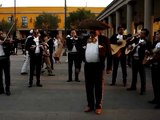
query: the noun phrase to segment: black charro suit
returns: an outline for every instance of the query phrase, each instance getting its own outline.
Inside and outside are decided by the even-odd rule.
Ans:
[[[72,76],[73,70],[72,72],[73,63],[75,67],[75,80],[78,81],[79,81],[79,78],[78,78],[81,66],[82,56],[81,58],[81,53],[82,47],[81,40],[78,36],[72,37],[70,36],[66,38],[66,43],[68,50],[68,81],[72,81]],[[75,45],[76,51],[72,51],[72,50]]]
[[[3,77],[3,73],[4,71],[5,79],[5,83],[4,81],[5,85],[5,91],[7,95],[10,95],[10,58],[11,44],[9,41],[7,41],[3,43],[2,46],[3,52],[4,50],[4,55],[2,56],[0,56],[0,94],[4,93]]]
[[[84,64],[85,81],[86,93],[87,97],[88,107],[91,109],[97,109],[102,108],[102,103],[103,85],[103,80],[104,80],[103,76],[105,65],[105,61],[107,56],[107,64],[106,68],[109,70],[111,70],[112,63],[111,58],[111,53],[110,44],[108,38],[104,36],[100,35],[98,37],[98,46],[99,48],[98,52],[99,60],[98,62],[88,62],[86,59],[86,55],[85,53],[87,49],[87,44],[89,43],[86,43],[86,47],[82,47],[85,48],[83,56],[85,65]],[[101,47],[99,47],[99,46],[103,46]],[[92,54],[92,53],[93,52],[89,53]]]
[[[54,68],[53,61],[53,57],[54,45],[53,38],[50,37],[47,43],[48,43],[49,47],[50,57],[49,55],[50,59],[52,71]]]
[[[150,51],[151,49],[151,41],[150,43],[147,39],[143,39],[144,41],[143,43],[139,43],[141,39],[140,38],[136,38],[133,40],[133,44],[134,42],[137,46],[138,47],[134,47],[136,48],[130,53],[132,58],[132,79],[131,88],[129,89],[134,90],[136,90],[137,78],[138,71],[139,72],[141,83],[141,90],[140,90],[141,92],[139,93],[143,94],[145,92],[146,88],[146,80],[145,67],[143,63],[144,58],[146,50]],[[138,55],[135,55],[136,51]]]
[[[113,64],[112,80],[112,84],[110,85],[115,85],[116,84],[117,74],[119,63],[120,62],[122,70],[122,76],[124,87],[126,85],[127,81],[127,75],[126,62],[125,47],[124,47],[120,49],[121,51],[121,55],[120,56],[114,55],[112,56]],[[110,39],[110,43],[113,44],[117,44],[117,41],[120,39],[117,38],[118,34],[114,34]],[[126,36],[124,34],[123,36],[123,40],[126,40]]]
[[[40,84],[40,78],[41,70],[42,60],[42,56],[43,50],[41,46],[42,42],[41,38],[39,41],[39,43],[40,53],[36,54],[35,51],[36,47],[33,49],[31,49],[32,46],[36,46],[36,42],[34,40],[35,37],[33,36],[29,38],[28,39],[26,45],[26,49],[28,50],[30,58],[30,73],[29,82],[29,86],[32,86],[33,82],[34,71],[36,70],[36,77],[37,81],[36,83],[38,87]]]

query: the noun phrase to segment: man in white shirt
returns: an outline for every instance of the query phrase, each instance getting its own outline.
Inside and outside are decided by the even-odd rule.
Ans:
[[[102,102],[103,84],[103,79],[104,81],[103,75],[105,66],[105,62],[106,56],[108,59],[110,55],[111,57],[111,51],[110,44],[108,38],[102,35],[101,36],[100,30],[94,30],[89,34],[91,34],[89,39],[87,41],[86,46],[83,46],[84,49],[85,47],[84,59],[85,63],[84,67],[85,81],[86,92],[88,105],[87,106],[84,111],[86,112],[90,112],[94,110],[95,110],[95,113],[99,115],[100,114],[102,113]],[[107,59],[107,70],[110,71],[111,69],[111,60]]]
[[[30,73],[29,82],[29,86],[27,87],[32,87],[33,84],[33,80],[34,72],[36,69],[36,80],[37,78],[36,85],[38,87],[42,87],[42,84],[40,84],[40,76],[41,72],[42,58],[43,49],[42,42],[41,38],[39,34],[39,31],[35,30],[34,29],[33,36],[29,38],[28,39],[26,45],[26,49],[28,50],[30,59]]]
[[[2,41],[4,40],[3,33],[1,30],[0,41],[0,94],[4,94],[4,93],[8,96],[11,94],[10,89],[10,55],[11,45],[10,47],[11,42],[7,40],[6,41]],[[4,82],[3,81],[3,73],[4,71],[5,78],[5,82]],[[5,85],[5,90],[4,87],[3,83],[4,83],[6,84]]]
[[[73,64],[75,68],[75,80],[76,82],[80,82],[79,77],[80,70],[81,66],[81,60],[82,58],[80,52],[81,54],[82,44],[81,46],[81,41],[77,35],[76,30],[74,29],[72,30],[71,31],[71,35],[69,35],[66,39],[66,43],[68,50],[68,78],[67,82],[71,82],[72,80],[72,72],[73,74],[72,70]]]

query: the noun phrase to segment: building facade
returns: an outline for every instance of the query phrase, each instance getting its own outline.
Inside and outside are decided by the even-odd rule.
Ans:
[[[154,33],[156,30],[160,29],[160,9],[159,4],[160,6],[160,1],[158,0],[114,0],[97,16],[97,20],[103,21],[109,24],[111,27],[108,31],[108,36],[111,36],[112,34],[117,32],[116,29],[119,25],[124,25],[126,28],[126,34],[130,34],[129,33],[133,34],[142,28],[147,28],[150,32],[150,39],[152,40]]]
[[[29,30],[34,28],[34,24],[36,20],[36,18],[39,14],[46,13],[50,13],[55,15],[59,18],[61,22],[57,25],[59,26],[57,30],[62,31],[64,30],[65,12],[64,7],[15,7],[17,8],[11,7],[1,7],[0,10],[0,21],[4,20],[10,22],[11,22],[13,18],[16,18],[16,29],[17,33],[21,33]],[[101,7],[67,7],[67,14],[71,12],[75,11],[79,8],[84,8],[85,10],[89,10],[96,15],[97,15],[105,8]]]

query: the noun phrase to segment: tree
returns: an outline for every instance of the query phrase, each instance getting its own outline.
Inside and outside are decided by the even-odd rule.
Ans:
[[[58,24],[60,21],[60,19],[55,15],[53,15],[49,13],[43,13],[39,15],[36,19],[36,21],[34,27],[35,25],[35,28],[47,30],[56,29],[58,28]]]
[[[6,31],[10,31],[9,30],[12,25],[12,23],[8,22],[3,19],[2,20],[0,23],[0,29],[3,29],[1,30],[8,32]]]
[[[85,10],[83,7],[82,9],[78,8],[77,11],[69,13],[69,15],[66,19],[66,24],[67,22],[66,27],[68,29],[73,28],[77,28],[79,24],[82,20],[89,19],[95,19],[95,14],[91,13],[91,11],[89,10]]]

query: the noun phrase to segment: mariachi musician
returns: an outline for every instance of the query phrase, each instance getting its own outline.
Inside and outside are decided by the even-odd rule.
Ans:
[[[82,47],[80,38],[77,35],[77,33],[75,29],[72,29],[70,33],[70,35],[67,35],[66,42],[66,43],[68,50],[68,78],[67,82],[71,82],[72,81],[73,69],[72,71],[73,63],[75,68],[74,70],[75,76],[75,80],[76,82],[80,82],[79,77],[79,76],[81,65],[82,59],[81,61],[82,57],[81,59],[81,53]]]
[[[116,84],[117,72],[119,64],[120,61],[122,70],[123,77],[122,75],[123,79],[123,85],[126,86],[127,81],[127,77],[126,62],[125,47],[125,46],[121,48],[120,48],[117,53],[114,54],[112,58],[113,60],[113,66],[112,79],[112,83],[109,85],[114,86]],[[125,41],[126,37],[127,36],[123,35],[124,31],[124,28],[121,26],[119,26],[118,29],[118,34],[114,34],[110,39],[111,47],[113,50],[112,45],[117,45],[118,47],[122,45],[122,41],[123,43],[127,43]]]
[[[10,89],[10,58],[11,46],[12,42],[8,37],[8,36],[10,32],[10,31],[8,33],[4,38],[4,34],[2,30],[0,30],[0,94],[4,94],[5,93],[8,97],[11,94]],[[3,73],[4,71],[5,79],[5,88],[4,90],[3,79]],[[13,28],[11,26],[10,30]]]
[[[34,70],[35,71],[36,69],[36,80],[37,78],[36,85],[38,87],[42,87],[42,83],[41,85],[40,80],[41,68],[42,62],[42,58],[43,50],[42,39],[40,33],[38,29],[35,29],[33,32],[33,36],[29,37],[26,43],[26,49],[29,53],[30,59],[30,70],[29,85],[28,87],[32,87],[33,83]]]
[[[158,104],[154,107],[157,109],[160,109],[160,79],[159,75],[160,69],[160,31],[159,29],[156,33],[156,39],[153,43],[153,48],[154,48],[152,53],[150,54],[153,54],[153,58],[154,57],[151,62],[152,62],[151,65],[152,65],[151,67],[152,83],[154,96],[153,100],[149,101],[149,103],[154,104]]]
[[[146,87],[146,82],[145,67],[143,63],[144,57],[146,52],[150,51],[151,49],[151,41],[150,43],[147,39],[147,35],[148,37],[149,31],[146,29],[144,28],[141,30],[140,37],[134,39],[129,43],[131,44],[133,49],[132,50],[130,53],[132,58],[132,80],[131,87],[126,90],[131,91],[136,90],[137,78],[137,74],[139,71],[141,82],[141,86],[140,95],[143,95],[145,93]]]

